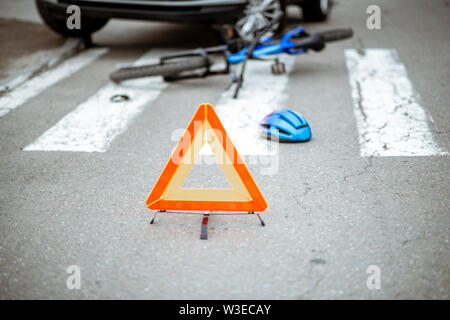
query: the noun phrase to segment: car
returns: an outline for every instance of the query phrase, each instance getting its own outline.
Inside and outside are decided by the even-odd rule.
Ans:
[[[175,22],[206,23],[220,25],[233,25],[241,37],[248,36],[248,31],[252,26],[261,24],[271,20],[279,12],[285,13],[287,4],[296,4],[302,8],[304,21],[320,21],[326,19],[329,9],[330,0],[36,0],[37,8],[44,22],[53,30],[62,35],[72,37],[88,37],[93,33],[99,30],[112,18],[132,19]],[[69,29],[66,24],[69,16],[66,9],[71,5],[77,5],[80,9],[81,29]],[[283,26],[281,21],[279,27]]]

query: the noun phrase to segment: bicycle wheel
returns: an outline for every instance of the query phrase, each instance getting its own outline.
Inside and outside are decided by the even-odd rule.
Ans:
[[[117,83],[126,80],[139,78],[153,76],[169,76],[177,74],[183,72],[207,67],[209,63],[208,59],[204,57],[190,57],[188,58],[184,58],[176,61],[166,62],[158,64],[130,67],[121,68],[111,73],[109,77],[113,81]]]
[[[353,35],[353,30],[351,29],[333,29],[335,30],[331,30],[320,32],[317,33],[322,36],[324,41],[327,42],[331,42],[344,39],[351,38]]]

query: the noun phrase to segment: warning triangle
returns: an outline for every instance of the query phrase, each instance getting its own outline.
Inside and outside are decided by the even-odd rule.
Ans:
[[[238,211],[249,212],[261,212],[267,208],[267,203],[249,171],[227,134],[211,104],[202,104],[198,108],[176,148],[157,181],[146,202],[148,208],[152,210],[209,211],[217,211],[234,212]],[[216,159],[232,188],[228,189],[216,189],[182,188],[183,183],[196,160],[200,151],[205,143],[208,143]]]

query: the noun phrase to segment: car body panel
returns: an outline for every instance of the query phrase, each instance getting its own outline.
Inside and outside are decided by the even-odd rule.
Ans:
[[[173,22],[210,23],[230,23],[235,21],[242,15],[247,4],[247,0],[140,0],[61,0],[57,1],[53,0],[44,0],[45,4],[58,17],[62,18],[67,17],[66,9],[70,5],[76,5],[80,7],[82,14],[96,18],[115,18],[164,21]]]

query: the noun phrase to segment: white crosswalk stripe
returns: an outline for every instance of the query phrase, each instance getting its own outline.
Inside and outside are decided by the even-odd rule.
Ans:
[[[126,130],[134,118],[144,110],[145,106],[156,99],[167,86],[161,77],[153,77],[131,80],[119,85],[112,83],[107,84],[68,114],[31,144],[24,149],[28,151],[65,151],[88,152],[106,152],[114,138]],[[156,61],[157,55],[149,53],[138,60],[136,64],[152,63]],[[111,102],[111,97],[117,94],[129,96],[129,101]]]
[[[81,39],[73,38],[68,38],[64,44],[59,47],[46,50],[41,50],[25,56],[22,56],[12,63],[14,70],[15,66],[19,66],[20,73],[12,75],[0,80],[0,94],[6,91],[11,91],[17,87],[30,79],[41,71],[46,71],[54,67],[68,58],[73,56],[84,48],[84,44]]]
[[[39,94],[46,89],[60,81],[68,77],[106,53],[110,49],[104,48],[99,48],[95,49],[90,49],[83,52],[74,57],[69,59],[53,68],[19,85],[13,90],[0,97],[0,117],[6,115],[9,111],[18,107]]]
[[[433,138],[430,126],[432,119],[420,104],[418,95],[415,91],[404,66],[394,49],[367,49],[362,52],[349,48],[345,53],[354,106],[354,112],[358,126],[361,156],[367,157],[374,156],[419,156],[442,155],[448,154],[446,150],[442,149]]]

